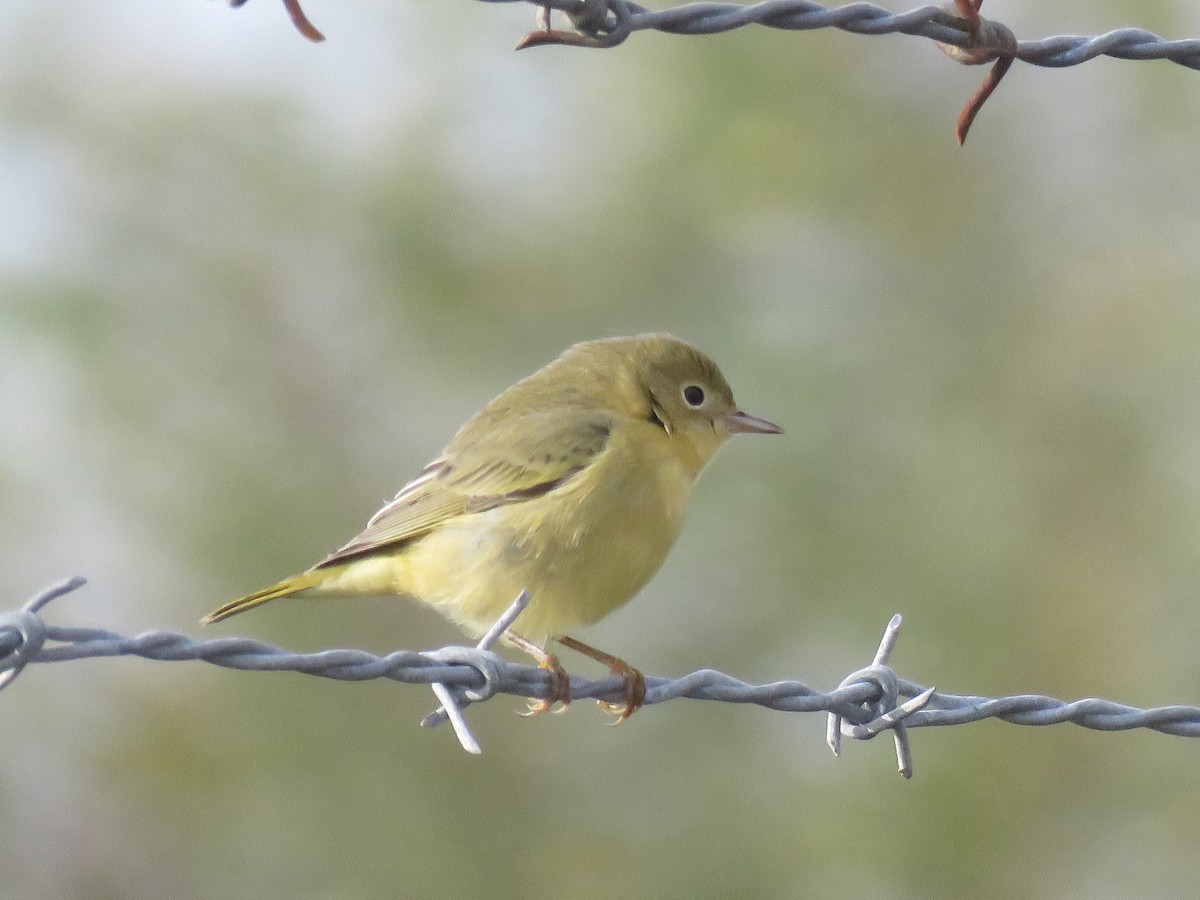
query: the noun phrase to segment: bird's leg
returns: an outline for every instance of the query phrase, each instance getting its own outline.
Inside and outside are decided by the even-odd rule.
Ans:
[[[606,711],[618,717],[612,724],[619,724],[625,720],[643,705],[647,690],[645,678],[640,671],[621,659],[568,636],[563,636],[557,639],[562,645],[578,652],[608,667],[613,674],[621,676],[624,682],[623,690],[624,702],[620,704],[598,701],[599,705]]]
[[[503,632],[503,639],[509,644],[527,654],[537,661],[539,667],[548,671],[550,675],[550,696],[546,699],[529,699],[527,711],[521,715],[530,716],[537,715],[552,710],[558,712],[565,711],[571,701],[570,676],[561,665],[557,657],[536,644],[510,630]]]

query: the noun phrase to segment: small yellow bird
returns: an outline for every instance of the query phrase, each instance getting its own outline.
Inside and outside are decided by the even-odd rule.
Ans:
[[[427,603],[476,636],[484,634],[523,589],[532,596],[528,607],[504,637],[552,673],[551,700],[531,703],[531,713],[569,702],[569,678],[546,646],[553,639],[606,665],[625,679],[624,705],[611,707],[623,720],[640,706],[645,696],[645,678],[624,661],[566,636],[568,629],[595,622],[627,602],[660,567],[680,531],[694,481],[725,440],[734,433],[781,434],[779,426],[737,410],[730,387],[713,361],[699,350],[669,335],[652,334],[577,343],[548,365],[510,387],[466,422],[441,454],[370,519],[364,532],[308,570],[222,606],[201,621],[212,623],[279,597],[295,595],[404,595]]]

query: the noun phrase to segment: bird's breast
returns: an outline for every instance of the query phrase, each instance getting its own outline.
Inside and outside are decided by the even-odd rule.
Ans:
[[[476,632],[488,628],[522,589],[530,590],[532,601],[513,629],[535,641],[558,636],[579,625],[595,622],[629,600],[658,570],[681,529],[694,476],[674,453],[662,430],[647,423],[630,423],[627,429],[615,428],[608,445],[588,466],[561,487],[541,497],[462,517],[422,539],[410,555],[414,583],[409,591]]]

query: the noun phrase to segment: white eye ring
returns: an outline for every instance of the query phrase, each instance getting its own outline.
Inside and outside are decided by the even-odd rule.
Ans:
[[[688,384],[682,388],[681,394],[686,404],[693,408],[697,408],[703,405],[706,399],[705,392],[701,386],[694,384]]]

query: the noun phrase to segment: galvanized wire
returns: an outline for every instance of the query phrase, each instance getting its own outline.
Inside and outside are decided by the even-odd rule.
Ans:
[[[959,47],[971,47],[973,38],[956,12],[929,5],[898,14],[869,3],[858,2],[830,8],[807,0],[771,0],[750,4],[697,2],[655,11],[628,0],[481,0],[493,3],[527,2],[540,7],[560,10],[569,16],[576,28],[600,40],[593,46],[612,46],[637,31],[651,30],[678,35],[712,35],[755,24],[776,29],[797,31],[834,28],[866,36],[899,33],[923,37]],[[1163,59],[1200,71],[1200,39],[1168,40],[1142,28],[1121,28],[1095,37],[1065,35],[1017,42],[1016,59],[1042,67],[1070,67],[1101,56],[1133,60]]]
[[[238,670],[294,672],[345,681],[361,681],[385,678],[409,684],[444,685],[453,708],[480,702],[500,693],[545,700],[551,696],[550,676],[545,670],[512,663],[485,649],[455,646],[424,652],[400,650],[381,656],[352,648],[299,654],[243,637],[199,641],[171,631],[151,631],[131,637],[100,629],[46,625],[39,611],[50,601],[82,585],[84,579],[71,579],[43,590],[19,610],[0,615],[0,689],[12,681],[27,665],[98,657],[133,656],[162,661],[196,660]],[[753,704],[781,712],[823,712],[830,715],[829,741],[836,754],[841,735],[866,740],[888,730],[895,732],[902,775],[912,775],[904,728],[958,725],[993,718],[1020,725],[1047,725],[1069,722],[1092,730],[1115,731],[1144,728],[1176,736],[1200,737],[1200,707],[1174,706],[1142,709],[1096,698],[1067,702],[1038,694],[993,698],[947,694],[898,677],[887,664],[901,621],[895,616],[871,665],[851,674],[834,691],[822,692],[794,680],[755,685],[707,668],[679,678],[647,677],[646,707],[679,698]],[[616,676],[592,680],[570,676],[572,699],[592,698],[617,704],[624,700],[622,679]],[[498,625],[497,633],[519,614],[528,598],[522,595]],[[436,713],[425,721],[433,726],[446,718]]]

